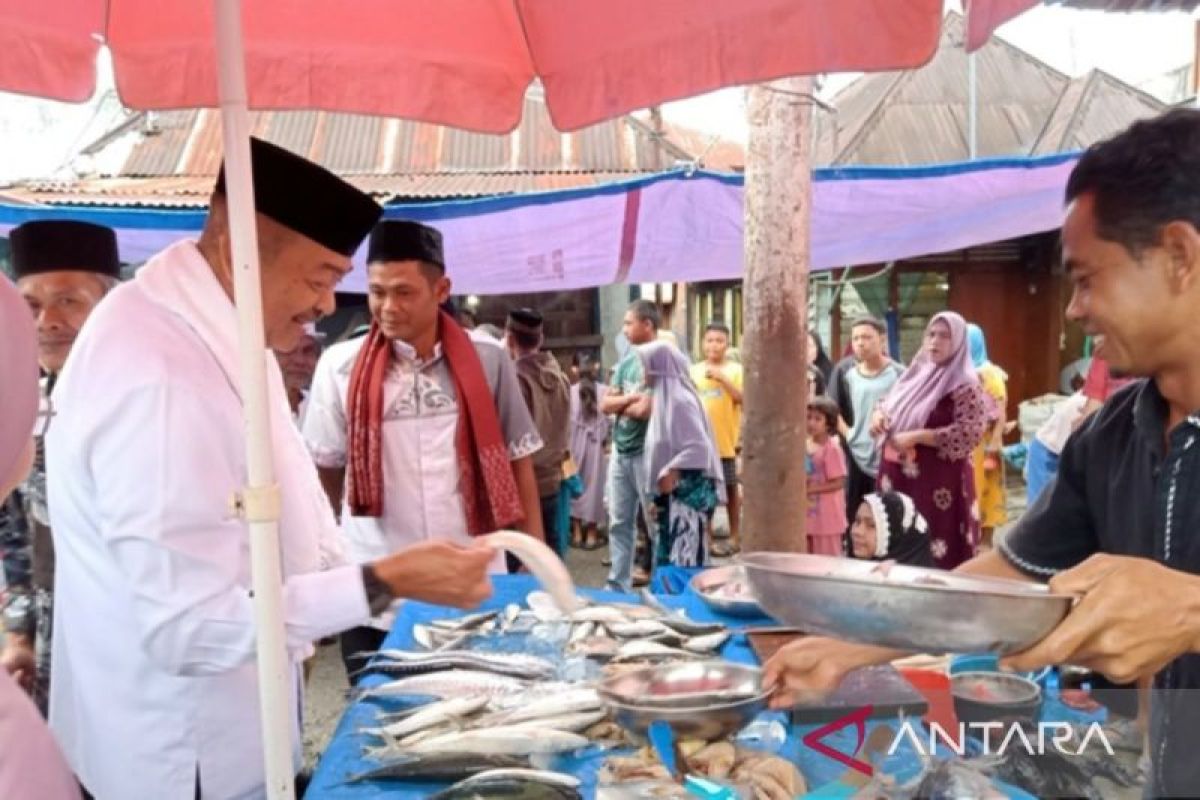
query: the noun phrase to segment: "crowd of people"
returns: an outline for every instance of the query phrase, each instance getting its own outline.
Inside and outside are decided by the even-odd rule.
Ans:
[[[278,147],[251,141],[262,279],[271,452],[275,463],[287,641],[297,743],[303,666],[317,641],[337,636],[345,658],[378,647],[404,598],[470,608],[490,595],[489,575],[519,568],[476,537],[512,527],[556,549],[609,547],[608,587],[628,592],[658,566],[696,568],[742,547],[738,464],[744,381],[725,323],[709,322],[694,365],[663,330],[656,305],[635,300],[623,318],[626,349],[605,380],[595,362],[580,358],[567,369],[546,348],[544,319],[536,309],[512,308],[501,330],[460,324],[449,304],[453,282],[439,231],[414,221],[387,220],[371,198],[325,170]],[[8,588],[0,686],[0,797],[245,797],[262,790],[255,632],[245,523],[231,501],[247,477],[227,202],[219,178],[201,236],[173,244],[120,284],[118,240],[110,229],[82,222],[28,221],[10,235],[16,284],[0,280],[0,491],[0,545]],[[1068,313],[1096,336],[1095,373],[1035,441],[1041,485],[1035,503],[1010,534],[993,544],[989,535],[1005,522],[1001,444],[1007,426],[1005,373],[989,360],[984,332],[950,310],[932,316],[907,367],[889,353],[886,324],[867,316],[852,323],[850,355],[833,364],[816,333],[809,334],[807,423],[808,514],[795,528],[810,553],[1037,579],[1082,598],[1058,632],[1009,663],[1017,669],[1072,660],[1127,681],[1157,675],[1153,787],[1164,792],[1200,787],[1200,768],[1186,754],[1199,717],[1192,688],[1200,681],[1196,547],[1192,547],[1198,426],[1194,311],[1200,290],[1200,217],[1196,216],[1200,113],[1184,110],[1141,124],[1084,154],[1069,181],[1063,257],[1076,288]],[[782,650],[765,668],[781,706],[800,690],[831,687],[851,668],[896,657],[891,651],[809,637]],[[335,288],[365,241],[370,326],[328,347],[313,325],[334,310]],[[729,540],[715,538],[718,507],[727,510]]]

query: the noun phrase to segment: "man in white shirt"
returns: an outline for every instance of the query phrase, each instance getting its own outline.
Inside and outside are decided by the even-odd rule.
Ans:
[[[227,207],[220,177],[200,240],[178,242],[148,261],[133,280],[110,292],[78,337],[53,395],[56,413],[47,435],[50,509],[57,556],[55,620],[50,720],[69,762],[88,792],[100,800],[135,798],[251,798],[264,793],[248,534],[230,499],[247,482]],[[279,525],[287,644],[295,678],[294,753],[299,767],[300,664],[312,653],[311,641],[359,625],[398,595],[469,607],[489,594],[486,566],[496,555],[489,547],[421,546],[362,567],[344,562],[333,517],[291,414],[277,362],[264,350],[270,406],[270,440],[281,502]],[[333,311],[335,285],[352,267],[349,259],[381,212],[371,199],[325,170],[274,146],[252,139],[266,346],[286,350],[297,342],[306,324]]]
[[[11,265],[18,287],[34,319],[38,334],[38,359],[43,377],[40,383],[43,420],[50,416],[49,394],[83,325],[104,296],[119,283],[120,265],[116,236],[110,228],[85,222],[61,220],[37,220],[24,223],[10,231]],[[0,662],[31,695],[44,714],[47,710],[50,675],[54,558],[46,496],[46,471],[44,439],[38,432],[33,470],[7,501],[0,500],[0,543],[8,596],[3,611],[6,635]]]
[[[441,306],[451,295],[440,232],[413,221],[385,220],[373,230],[368,248],[368,299],[373,322],[367,335],[332,345],[319,361],[304,422],[304,435],[332,505],[340,515],[349,558],[363,563],[413,543],[442,540],[468,545],[473,537],[503,527],[517,527],[541,539],[543,534],[537,484],[531,457],[544,446],[523,400],[514,366],[498,342],[463,330]],[[340,640],[349,671],[354,653],[378,649],[390,621],[379,617],[370,625],[347,631]],[[492,565],[494,572],[505,572],[505,560],[499,556]]]

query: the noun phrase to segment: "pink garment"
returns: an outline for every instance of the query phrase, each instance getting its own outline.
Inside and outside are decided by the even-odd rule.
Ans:
[[[941,365],[935,364],[923,348],[879,405],[890,422],[890,430],[892,434],[923,429],[938,403],[963,385],[978,384],[978,378],[971,360],[967,338],[967,324],[958,313],[947,311],[936,314],[930,321],[926,331],[937,322],[943,322],[950,327],[952,354],[947,362]]]
[[[79,800],[80,796],[78,785],[49,729],[29,697],[22,691],[5,670],[0,669],[0,798],[36,798],[40,800]]]
[[[809,496],[807,531],[809,538],[810,552],[840,555],[842,544],[841,538],[846,529],[845,493],[841,490]],[[837,437],[830,437],[812,453],[813,472],[809,477],[810,484],[819,484],[847,476],[847,468],[843,449]],[[818,546],[827,549],[817,549],[813,540],[818,540]],[[834,538],[834,543],[819,541]],[[836,548],[833,552],[827,552],[830,547]]]

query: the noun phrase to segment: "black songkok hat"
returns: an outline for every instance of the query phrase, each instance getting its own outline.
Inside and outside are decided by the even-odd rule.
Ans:
[[[17,278],[40,273],[69,270],[85,271],[119,279],[120,265],[116,236],[110,228],[86,222],[63,220],[39,220],[25,223],[13,229],[9,234],[11,250],[12,268]]]
[[[255,205],[257,212],[325,247],[346,256],[352,256],[382,214],[382,208],[371,197],[324,168],[273,144],[251,137],[250,141]],[[223,163],[215,187],[216,194],[225,194],[225,168]]]
[[[368,249],[367,263],[414,260],[430,263],[445,269],[442,234],[436,229],[418,222],[409,220],[383,220],[377,224],[371,234]]]
[[[507,320],[507,329],[530,334],[541,334],[543,329],[543,316],[535,310],[527,308],[510,309]]]

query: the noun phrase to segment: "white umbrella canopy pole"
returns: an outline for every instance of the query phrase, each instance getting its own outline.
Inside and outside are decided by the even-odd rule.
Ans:
[[[241,493],[241,508],[249,527],[252,580],[257,636],[257,659],[267,796],[275,800],[294,797],[291,732],[295,723],[290,713],[294,679],[287,659],[282,598],[282,577],[278,531],[280,500],[274,477],[270,436],[261,288],[252,179],[240,0],[214,0],[219,88],[225,162],[225,190],[227,199],[235,298],[238,315],[240,376],[247,436],[248,485]]]

